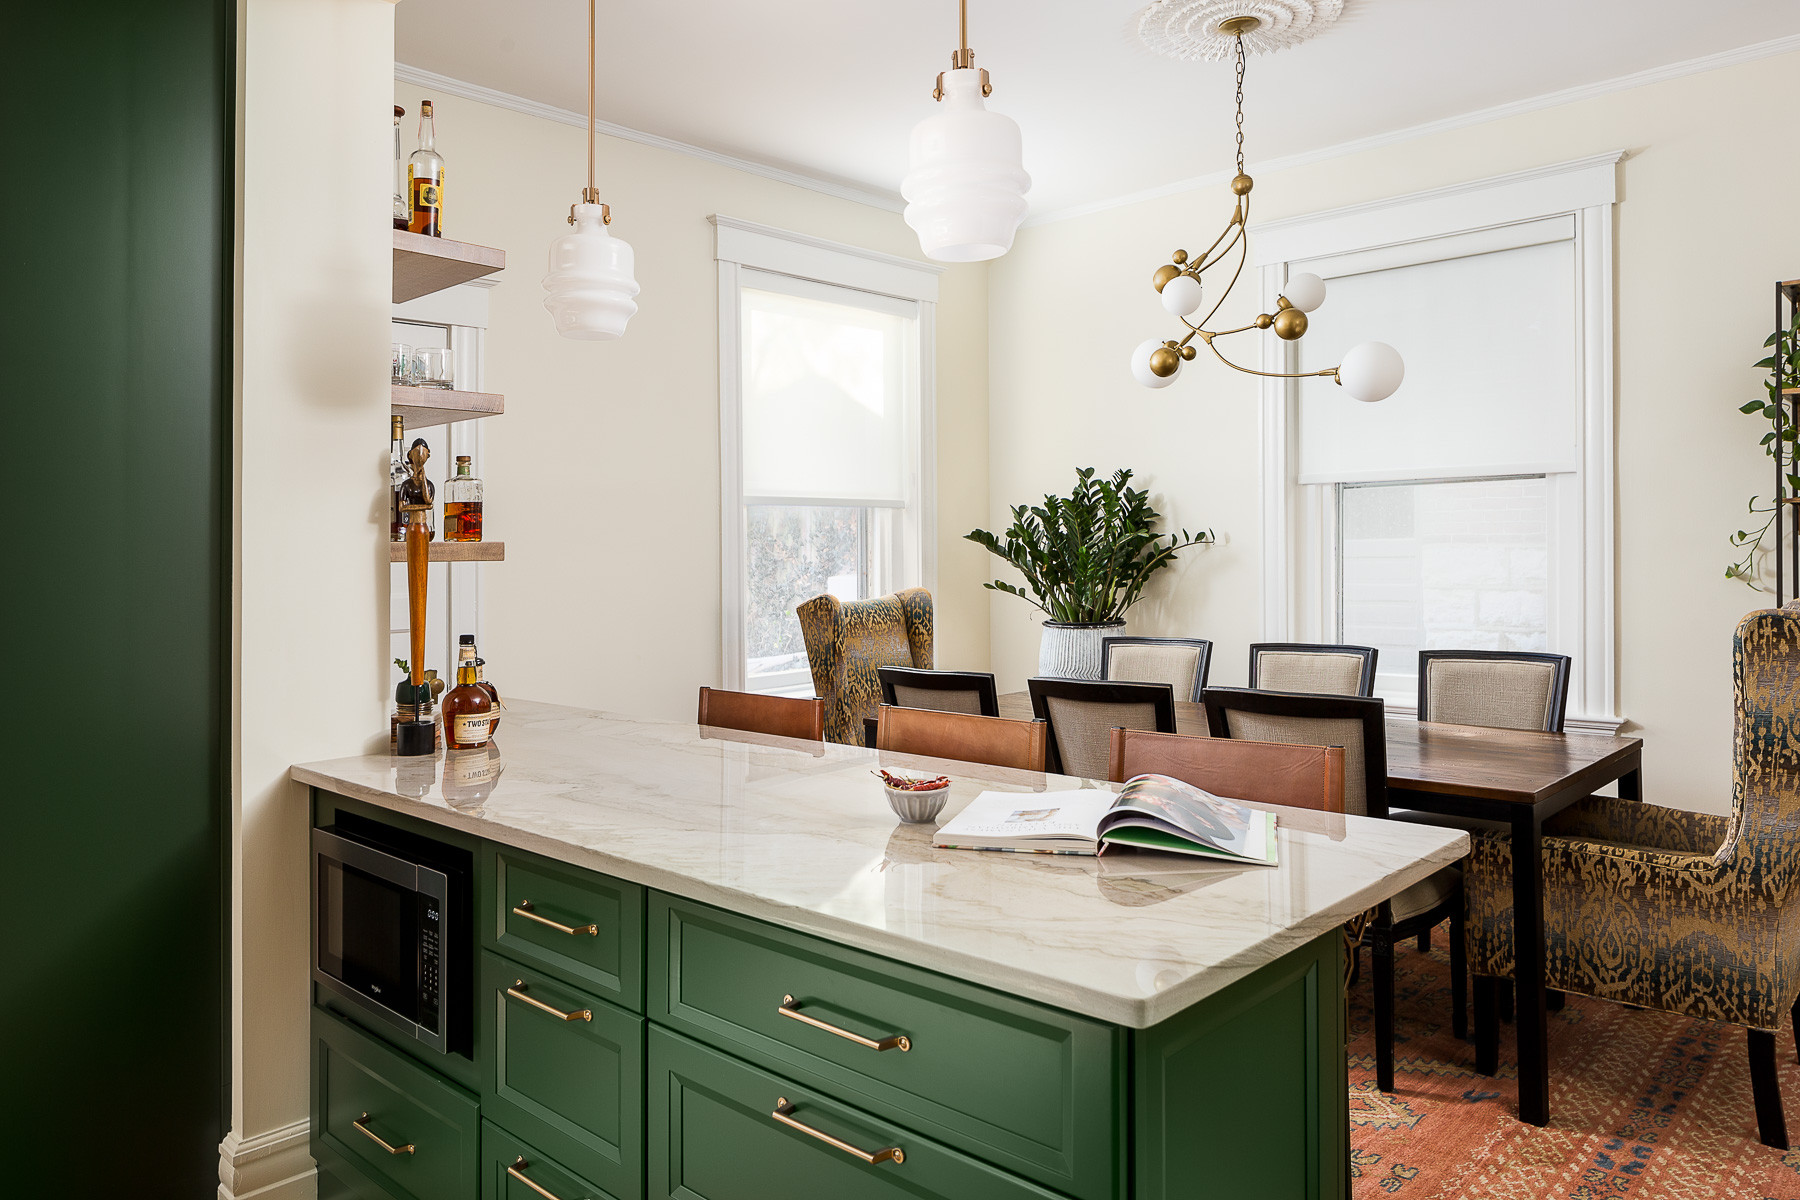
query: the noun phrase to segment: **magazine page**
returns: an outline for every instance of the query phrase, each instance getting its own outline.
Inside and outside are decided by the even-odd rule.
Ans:
[[[1141,775],[1125,784],[1114,807],[1097,829],[1099,834],[1133,816],[1147,817],[1209,848],[1232,855],[1261,860],[1268,853],[1261,837],[1263,822],[1256,819],[1257,811],[1162,775]]]
[[[1083,789],[1070,791],[1033,793],[982,792],[960,813],[938,830],[933,843],[940,847],[1059,840],[1093,843],[1099,820],[1112,808],[1118,796],[1107,790]]]

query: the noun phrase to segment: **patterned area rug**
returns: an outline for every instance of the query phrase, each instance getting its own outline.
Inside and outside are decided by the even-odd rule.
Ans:
[[[1563,1011],[1550,1014],[1550,1127],[1539,1129],[1517,1122],[1513,1026],[1501,1024],[1500,1075],[1491,1079],[1475,1073],[1473,1044],[1451,1036],[1446,925],[1436,931],[1430,955],[1409,947],[1397,956],[1396,1095],[1385,1095],[1376,1089],[1372,1013],[1367,966],[1350,995],[1349,1077],[1355,1200],[1485,1198],[1500,1200],[1800,1200],[1800,1149],[1783,1154],[1757,1141],[1743,1030],[1571,995]],[[1782,1086],[1790,1134],[1800,1140],[1800,1070],[1790,1032],[1778,1038]]]

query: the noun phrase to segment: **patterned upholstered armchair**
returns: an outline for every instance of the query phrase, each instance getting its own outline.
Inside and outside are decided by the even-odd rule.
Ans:
[[[1800,1029],[1800,899],[1794,892],[1800,873],[1800,613],[1800,603],[1753,613],[1740,622],[1734,644],[1736,721],[1731,816],[1697,814],[1631,801],[1590,798],[1546,823],[1543,851],[1546,983],[1553,988],[1746,1027],[1759,1132],[1765,1145],[1788,1147],[1775,1064],[1775,1029],[1790,1013]],[[1504,837],[1482,834],[1466,864],[1468,967],[1476,977],[1509,977],[1514,965],[1510,852]],[[1493,1046],[1492,1006],[1477,1005],[1478,1039]]]
[[[885,666],[933,667],[933,614],[931,593],[921,587],[874,599],[844,602],[828,593],[805,602],[796,609],[804,638],[816,695],[826,702],[825,738],[831,742],[863,745],[863,718],[874,715],[882,700],[878,668]]]

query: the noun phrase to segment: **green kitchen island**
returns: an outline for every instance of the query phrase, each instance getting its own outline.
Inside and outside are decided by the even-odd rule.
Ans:
[[[493,748],[414,760],[375,755],[295,766],[320,828],[376,822],[446,844],[469,861],[473,931],[446,930],[446,955],[467,955],[469,995],[445,997],[475,1010],[469,1053],[440,1052],[371,1020],[314,984],[312,1144],[323,1198],[574,1200],[1054,1200],[1336,1200],[1349,1191],[1342,923],[1467,853],[1458,830],[1280,809],[1280,867],[1236,867],[1139,853],[1095,858],[933,850],[930,826],[901,825],[886,805],[872,752],[512,701]],[[1079,780],[885,755],[878,761],[941,771],[955,780],[944,820],[980,791],[1081,787]]]

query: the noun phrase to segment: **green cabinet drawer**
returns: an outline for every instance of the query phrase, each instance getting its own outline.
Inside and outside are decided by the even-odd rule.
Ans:
[[[478,993],[484,1058],[482,1093],[483,1113],[538,1146],[567,1168],[607,1189],[615,1198],[636,1197],[642,1190],[642,1142],[643,1020],[547,974],[512,962],[490,951],[483,953]]]
[[[346,1022],[316,1007],[311,1014],[314,1038],[312,1142],[315,1158],[359,1194],[408,1200],[476,1200],[479,1174],[477,1102],[465,1092],[412,1062]]]
[[[648,1013],[651,1019],[1022,1175],[1086,1200],[1110,1200],[1122,1193],[1124,1034],[1112,1026],[654,892],[649,898]],[[876,1049],[869,1045],[904,1037],[907,1048]]]
[[[481,1200],[640,1200],[641,1188],[626,1195],[616,1195],[580,1178],[530,1145],[491,1122],[484,1121],[482,1127],[482,1181]]]
[[[490,845],[483,852],[483,868],[489,884],[483,890],[488,910],[480,920],[483,943],[520,962],[537,967],[602,998],[635,1012],[642,1011],[642,930],[644,893],[642,887],[508,848]]]
[[[1041,1200],[1054,1200],[1052,1193],[945,1146],[695,1042],[652,1026],[650,1032],[648,1197],[653,1200]],[[779,1110],[793,1125],[778,1119]]]

